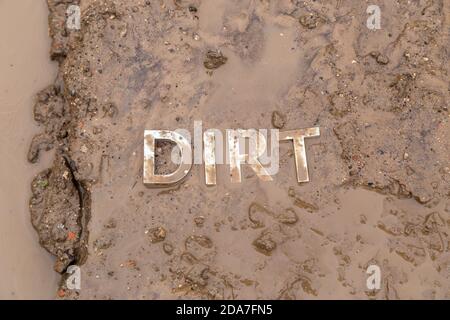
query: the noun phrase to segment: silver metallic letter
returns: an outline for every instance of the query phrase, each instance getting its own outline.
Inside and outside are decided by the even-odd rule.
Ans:
[[[143,174],[144,184],[161,185],[169,185],[180,181],[188,174],[192,166],[192,153],[191,146],[188,140],[180,134],[176,132],[165,130],[146,130],[144,134],[144,165]],[[165,175],[155,175],[155,152],[156,140],[169,140],[176,143],[180,150],[181,154],[180,164],[177,170],[172,173]]]
[[[264,181],[274,181],[270,175],[262,165],[258,159],[262,155],[263,155],[266,149],[266,141],[264,136],[258,131],[254,129],[243,130],[242,128],[237,130],[227,130],[230,169],[231,181],[237,183],[241,182],[241,164],[244,163],[249,164],[250,166],[260,179]],[[241,154],[240,151],[241,150],[240,139],[249,138],[249,154]]]
[[[280,141],[287,140],[292,140],[294,145],[295,159],[296,168],[297,174],[297,179],[299,183],[304,182],[309,182],[309,176],[307,163],[305,143],[305,138],[312,137],[320,136],[320,130],[317,126],[313,128],[302,129],[289,131],[279,133],[279,137]]]
[[[204,144],[204,151],[205,173],[205,181],[207,185],[216,185],[216,157],[215,153],[216,149],[216,137],[214,131],[206,131],[203,136]]]

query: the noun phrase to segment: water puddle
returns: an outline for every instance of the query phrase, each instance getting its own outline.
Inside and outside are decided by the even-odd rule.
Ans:
[[[28,205],[31,178],[36,174],[50,165],[51,154],[44,155],[38,165],[30,165],[26,159],[29,143],[32,137],[38,130],[32,116],[32,109],[35,94],[53,81],[58,67],[49,61],[49,51],[50,41],[47,30],[47,9],[45,1],[27,0],[18,1],[10,0],[0,0],[0,71],[0,143],[2,147],[2,156],[0,160],[0,201],[2,205],[0,213],[0,250],[2,257],[0,261],[0,299],[48,299],[54,296],[59,276],[52,270],[53,258],[39,246],[36,234],[31,226]]]

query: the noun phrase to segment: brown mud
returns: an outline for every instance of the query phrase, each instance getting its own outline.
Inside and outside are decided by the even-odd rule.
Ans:
[[[28,160],[35,162],[44,150],[55,149],[54,166],[34,179],[31,203],[32,220],[43,246],[58,258],[54,269],[63,274],[71,263],[82,266],[82,289],[73,293],[61,281],[61,298],[211,298],[294,299],[339,298],[369,299],[450,298],[450,202],[449,45],[450,9],[448,1],[379,1],[382,14],[382,30],[373,31],[366,28],[367,4],[361,1],[184,1],[78,1],[82,11],[81,31],[67,30],[64,26],[66,8],[77,1],[49,1],[52,44],[51,57],[61,64],[56,84],[40,93],[33,113],[44,130],[32,140]],[[196,165],[183,183],[170,189],[146,188],[142,182],[144,129],[192,129],[194,120],[202,120],[205,128],[282,128],[286,130],[320,126],[322,136],[307,141],[311,183],[296,184],[292,145],[282,143],[279,172],[271,183],[262,181],[246,167],[242,184],[230,184],[227,166],[218,166],[218,186],[206,187],[202,167]],[[382,270],[382,288],[368,291],[366,269],[376,263]],[[162,145],[159,151],[170,150],[170,145]]]

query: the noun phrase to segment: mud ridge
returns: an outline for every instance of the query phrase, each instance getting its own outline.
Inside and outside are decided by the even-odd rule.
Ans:
[[[57,273],[64,274],[70,265],[82,265],[87,259],[88,225],[90,214],[90,192],[86,182],[77,179],[77,170],[76,163],[67,155],[69,137],[73,124],[69,105],[65,97],[66,91],[62,77],[59,73],[54,84],[42,90],[37,96],[33,111],[35,120],[43,128],[43,132],[36,135],[31,142],[28,154],[28,161],[32,163],[39,161],[40,152],[56,149],[53,166],[37,175],[31,184],[32,194],[30,201],[30,209],[32,224],[38,234],[40,244],[49,252],[57,257],[54,268]],[[51,59],[57,61],[61,67],[68,52],[71,39],[71,31],[66,28],[66,12],[68,4],[78,4],[78,1],[48,0],[49,16],[49,31],[52,41],[50,52]]]

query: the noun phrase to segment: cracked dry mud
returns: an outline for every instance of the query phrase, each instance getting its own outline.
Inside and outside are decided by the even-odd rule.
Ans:
[[[31,143],[29,161],[38,161],[40,152],[54,148],[56,153],[53,167],[39,175],[32,184],[31,215],[42,245],[59,258],[54,269],[62,274],[71,263],[82,266],[82,291],[70,291],[62,280],[59,297],[76,299],[139,298],[145,299],[180,298],[268,299],[354,298],[363,299],[450,298],[450,196],[449,51],[450,3],[446,1],[378,1],[382,12],[382,30],[373,31],[366,28],[366,3],[362,1],[207,1],[193,0],[161,1],[49,0],[51,34],[53,38],[51,57],[60,63],[59,76],[54,85],[40,93],[33,114],[44,130]],[[142,180],[143,154],[143,133],[145,129],[192,129],[194,120],[201,120],[206,128],[282,128],[286,130],[320,126],[322,136],[306,141],[311,183],[296,184],[292,145],[281,144],[280,170],[272,182],[263,182],[249,169],[245,167],[243,184],[230,184],[228,166],[218,166],[218,186],[205,186],[202,166],[195,166],[183,183],[168,189],[144,187]],[[66,6],[76,3],[82,8],[82,23],[80,32],[64,28]],[[376,263],[382,270],[381,290],[366,289],[366,269]],[[160,172],[172,171],[164,154],[170,153],[170,143],[159,146],[160,158],[157,162]]]

